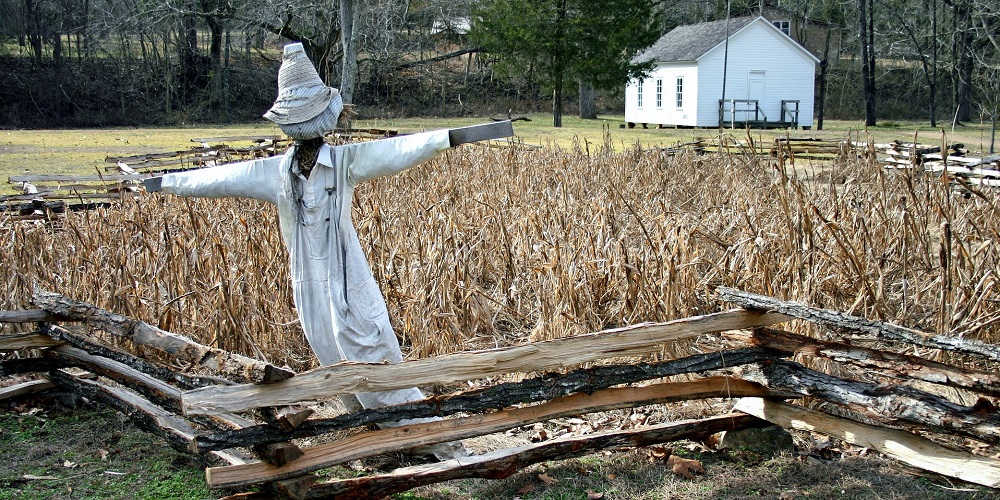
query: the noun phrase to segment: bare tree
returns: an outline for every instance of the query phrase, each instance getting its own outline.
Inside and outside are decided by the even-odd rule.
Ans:
[[[865,126],[876,126],[875,101],[875,78],[874,31],[873,23],[874,17],[874,0],[858,0],[858,17],[860,52],[862,67],[862,76],[864,93],[865,115]]]

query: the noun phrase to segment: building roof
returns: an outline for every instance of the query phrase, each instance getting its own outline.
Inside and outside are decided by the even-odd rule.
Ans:
[[[632,62],[637,64],[651,61],[662,62],[694,61],[721,43],[725,42],[727,30],[727,20],[715,21],[677,27],[660,38],[656,43],[633,58]],[[758,17],[742,17],[729,20],[729,34],[731,36],[754,21]]]

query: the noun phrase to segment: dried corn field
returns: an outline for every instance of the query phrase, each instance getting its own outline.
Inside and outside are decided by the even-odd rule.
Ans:
[[[558,337],[647,321],[663,321],[719,310],[712,290],[723,285],[928,330],[997,341],[1000,220],[993,191],[960,194],[940,178],[885,171],[872,160],[848,159],[815,165],[742,155],[673,156],[637,149],[615,153],[607,144],[602,148],[518,150],[466,146],[449,152],[420,167],[363,185],[357,192],[354,219],[405,349],[411,358]],[[33,284],[193,337],[200,342],[302,369],[314,363],[295,319],[287,273],[287,255],[281,244],[274,207],[245,200],[187,200],[175,197],[145,195],[105,210],[68,214],[60,227],[2,221],[3,283],[1,310],[27,308]]]

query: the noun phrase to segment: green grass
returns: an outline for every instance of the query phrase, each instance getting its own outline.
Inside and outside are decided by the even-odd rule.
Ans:
[[[109,409],[72,411],[51,407],[45,410],[36,407],[23,412],[0,412],[0,499],[164,499],[195,500],[216,497],[205,488],[201,463],[191,456],[177,452],[164,444],[159,438],[139,430],[124,421],[123,416]],[[29,475],[55,479],[29,479]]]

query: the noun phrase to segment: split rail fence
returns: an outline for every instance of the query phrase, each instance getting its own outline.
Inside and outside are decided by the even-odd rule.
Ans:
[[[802,138],[782,137],[776,138],[769,142],[761,142],[750,139],[742,140],[729,137],[698,138],[693,141],[678,144],[662,150],[666,154],[673,155],[689,152],[700,155],[708,153],[727,152],[785,159],[794,158],[820,160],[831,160],[848,156],[860,157],[867,153],[865,148],[857,143],[846,140],[830,140],[806,137]]]
[[[96,173],[85,175],[61,174],[26,174],[9,176],[8,181],[20,194],[0,195],[0,215],[8,214],[12,220],[48,220],[57,218],[67,211],[84,210],[110,206],[113,201],[136,195],[140,192],[142,179],[177,171],[196,169],[258,158],[268,157],[283,153],[290,143],[288,137],[261,135],[196,138],[190,139],[196,146],[186,150],[128,156],[110,156],[105,158],[106,167],[96,169]],[[330,138],[334,141],[368,140],[398,135],[398,131],[379,129],[338,129]]]
[[[895,169],[907,169],[940,175],[945,174],[956,183],[981,186],[1000,187],[1000,155],[993,155],[982,158],[970,157],[963,144],[946,145],[946,153],[942,155],[942,147],[923,144],[895,141],[887,144],[874,144],[875,149],[881,157],[881,161],[886,168]]]
[[[220,463],[206,468],[207,486],[237,492],[259,484],[262,492],[231,494],[231,498],[372,498],[457,478],[504,478],[533,463],[686,439],[700,439],[717,432],[772,425],[820,433],[880,452],[918,468],[992,488],[1000,488],[1000,460],[955,447],[955,442],[1000,445],[1000,415],[991,401],[1000,397],[1000,371],[941,363],[898,352],[917,349],[941,350],[986,367],[1000,362],[1000,346],[961,338],[936,335],[728,288],[718,288],[717,298],[738,308],[664,323],[649,323],[554,340],[383,365],[343,363],[296,373],[264,362],[201,345],[190,339],[55,293],[38,290],[33,294],[34,310],[0,312],[0,323],[21,323],[26,331],[0,335],[0,351],[9,352],[0,362],[0,376],[35,374],[33,380],[0,389],[0,400],[62,386],[125,413],[142,428],[162,437],[177,450],[215,457]],[[363,458],[438,443],[472,438],[567,416],[705,398],[723,398],[736,404],[732,411],[712,417],[553,439],[515,448],[359,477],[319,480],[312,472]],[[397,406],[346,413],[330,418],[312,418],[308,405],[350,393],[469,382],[479,387]],[[662,352],[662,345],[706,336],[727,349],[657,362],[624,361]],[[442,419],[414,425],[357,432],[317,446],[299,447],[291,440],[422,416]],[[190,365],[183,373],[101,342],[93,334],[97,330],[158,351],[173,366]],[[798,320],[812,323],[837,340],[820,340],[776,329],[775,325]],[[944,397],[951,391],[975,396],[971,406]],[[487,382],[509,374],[520,374],[509,382]],[[885,350],[858,346],[862,344],[892,346]],[[671,381],[675,375],[689,375],[687,382]],[[813,409],[794,403],[805,398]]]

